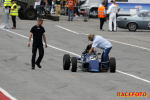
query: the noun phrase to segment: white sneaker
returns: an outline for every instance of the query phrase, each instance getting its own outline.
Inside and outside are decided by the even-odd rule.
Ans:
[[[83,17],[83,15],[80,15],[80,17]]]
[[[78,15],[74,16],[77,17],[78,17]]]
[[[5,27],[5,25],[3,25],[1,26],[0,27],[2,29],[6,28]]]
[[[3,22],[0,26],[0,27],[4,25]]]

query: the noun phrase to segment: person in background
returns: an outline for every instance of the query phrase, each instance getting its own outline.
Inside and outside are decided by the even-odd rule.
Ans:
[[[76,6],[74,11],[75,13],[75,17],[78,17],[79,13],[78,10],[79,2],[80,1],[76,0]]]
[[[113,0],[111,2],[111,6],[108,8],[107,13],[108,15],[109,13],[109,31],[112,31],[113,30],[116,31],[116,14],[118,11],[116,6],[115,5]],[[112,29],[112,21],[114,24],[114,28]]]
[[[16,3],[16,1],[12,1],[12,5],[10,9],[9,7],[10,13],[10,14],[12,17],[13,26],[12,29],[16,29],[16,16],[18,16],[18,7]]]
[[[45,0],[41,0],[41,14],[43,14],[45,5]]]
[[[43,40],[44,39],[45,44],[45,48],[47,48],[46,38],[45,34],[45,30],[43,26],[42,28],[43,20],[40,18],[38,18],[37,25],[33,26],[30,32],[31,32],[30,37],[29,35],[28,47],[30,47],[30,42],[33,34],[33,38],[32,51],[32,58],[31,62],[32,68],[30,68],[34,70],[35,68],[35,64],[36,64],[38,68],[42,68],[40,64],[42,60],[44,55]],[[36,57],[37,49],[39,50],[39,56],[36,62],[35,61]]]
[[[76,7],[76,3],[75,0],[68,0],[66,4],[66,7],[68,4],[68,21],[70,21],[70,17],[71,17],[71,21],[73,21],[73,17],[74,13],[73,15],[74,11],[74,7]]]
[[[36,8],[38,14],[40,14],[40,10],[41,0],[36,0],[35,4]]]
[[[0,7],[2,7],[2,0],[0,0]]]
[[[103,29],[103,25],[105,20],[106,14],[105,3],[102,3],[100,7],[98,9],[98,18],[100,18],[100,31],[105,31]]]
[[[52,4],[52,0],[46,0],[45,3],[45,4],[48,8],[48,10],[51,14]]]
[[[113,0],[115,4],[116,8],[117,6],[118,12],[116,14],[116,18],[118,17],[118,13],[120,10],[120,6],[119,8],[118,3],[117,5],[115,0]],[[112,21],[112,31],[115,31],[113,30],[114,28],[114,23]]]
[[[56,14],[56,16],[60,16],[60,11],[61,7],[60,9],[62,3],[63,6],[63,0],[54,0],[55,4]]]

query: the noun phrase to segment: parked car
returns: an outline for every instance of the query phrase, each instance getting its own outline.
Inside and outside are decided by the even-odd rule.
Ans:
[[[136,31],[137,29],[141,29],[150,30],[150,11],[142,11],[138,13],[130,16],[119,16],[117,19],[117,24],[119,28],[124,28],[129,30],[130,31]]]
[[[108,1],[109,0],[79,0],[80,2],[79,6],[80,4],[80,6],[78,10],[81,14],[83,11],[88,12],[86,13],[90,16],[88,17],[92,17],[97,18],[98,16],[98,8],[101,3],[105,2],[106,3],[106,7],[107,9]]]

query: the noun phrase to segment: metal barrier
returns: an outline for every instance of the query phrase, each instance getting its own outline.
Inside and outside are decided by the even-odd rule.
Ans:
[[[3,8],[3,14],[2,21],[3,19],[1,26],[0,24],[0,28],[5,29],[3,28],[10,29],[9,22],[9,14],[6,14],[5,11],[6,8]]]

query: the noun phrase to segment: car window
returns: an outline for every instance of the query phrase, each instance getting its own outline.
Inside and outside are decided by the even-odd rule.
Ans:
[[[150,12],[144,12],[146,13],[142,13],[138,14],[139,17],[143,17],[150,18]]]

